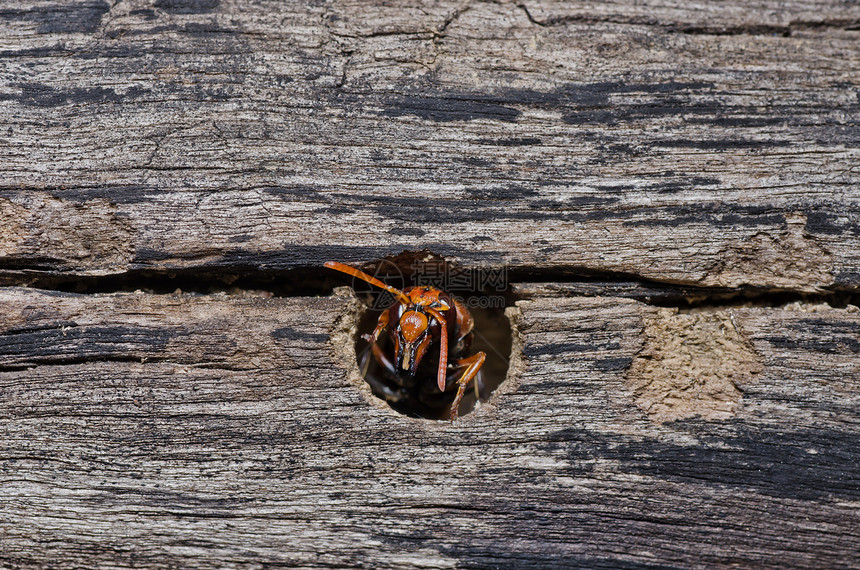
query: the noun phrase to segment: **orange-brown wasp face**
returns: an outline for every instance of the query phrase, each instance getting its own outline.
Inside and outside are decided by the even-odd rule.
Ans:
[[[427,315],[413,309],[406,309],[399,318],[398,326],[392,330],[392,337],[394,341],[395,359],[398,368],[413,376],[416,372],[417,368],[430,346],[432,339],[430,332],[430,322]]]

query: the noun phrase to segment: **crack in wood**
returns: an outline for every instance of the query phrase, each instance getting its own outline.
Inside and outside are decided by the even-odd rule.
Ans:
[[[512,306],[515,300],[546,296],[556,296],[561,298],[606,296],[628,298],[659,307],[674,307],[680,310],[748,306],[777,308],[793,303],[822,304],[837,308],[860,304],[860,290],[844,288],[812,292],[787,288],[765,288],[744,286],[726,287],[699,287],[660,282],[623,274],[588,272],[576,267],[569,270],[536,268],[530,271],[521,269],[508,271],[507,278],[510,289],[506,294],[506,306]],[[279,297],[328,296],[342,281],[321,267],[280,271],[250,270],[243,272],[200,270],[135,270],[109,275],[80,275],[58,274],[26,267],[7,267],[0,276],[0,287],[24,286],[45,291],[90,295],[141,290],[153,294],[172,294],[178,292],[201,294],[260,295]]]

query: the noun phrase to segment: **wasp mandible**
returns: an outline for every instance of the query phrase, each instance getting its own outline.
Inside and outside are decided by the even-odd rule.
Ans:
[[[486,359],[486,354],[480,351],[470,356],[464,356],[471,342],[475,322],[468,309],[458,300],[439,289],[427,286],[408,287],[401,291],[357,269],[339,262],[328,261],[325,266],[352,276],[389,292],[394,296],[395,302],[380,314],[375,328],[371,334],[362,337],[369,342],[372,354],[389,379],[388,383],[366,377],[374,391],[393,402],[408,398],[416,398],[425,403],[440,395],[448,395],[456,386],[456,394],[450,404],[449,418],[453,421],[458,417],[458,409],[468,386],[474,381]],[[386,352],[380,345],[381,335],[386,331],[392,343],[393,351]],[[428,375],[428,363],[435,365]],[[432,358],[438,353],[438,363]],[[477,395],[479,385],[474,384]]]

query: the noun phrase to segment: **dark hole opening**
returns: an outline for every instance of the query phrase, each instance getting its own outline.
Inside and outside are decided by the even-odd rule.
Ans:
[[[506,271],[497,269],[462,268],[426,252],[410,252],[364,265],[360,269],[388,284],[402,290],[415,286],[431,286],[442,290],[465,306],[475,322],[468,348],[459,353],[449,353],[449,388],[441,393],[436,386],[436,372],[439,360],[439,341],[433,342],[414,378],[399,372],[396,376],[378,361],[364,336],[372,333],[381,314],[397,301],[394,296],[358,279],[352,279],[353,289],[369,308],[361,315],[357,327],[356,354],[360,371],[373,392],[397,411],[409,416],[436,420],[447,419],[457,389],[450,384],[461,376],[463,369],[454,367],[457,358],[467,357],[483,351],[486,358],[476,379],[468,388],[458,409],[459,417],[474,410],[479,401],[486,401],[507,375],[512,344],[511,325],[504,308],[512,305],[514,300],[508,285]],[[386,329],[381,335],[377,344],[385,356],[393,360],[393,343]]]

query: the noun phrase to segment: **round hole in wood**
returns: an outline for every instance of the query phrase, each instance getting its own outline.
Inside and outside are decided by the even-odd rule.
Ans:
[[[485,358],[473,380],[467,386],[458,410],[458,416],[466,415],[487,399],[506,377],[509,368],[512,344],[511,323],[504,309],[513,302],[504,269],[490,268],[461,268],[427,252],[410,252],[361,266],[362,271],[407,293],[411,287],[430,287],[444,291],[462,309],[472,317],[473,329],[461,339],[450,338],[445,391],[440,391],[437,384],[440,348],[438,335],[434,339],[412,375],[398,367],[395,356],[396,316],[380,334],[374,350],[366,338],[373,333],[382,314],[396,315],[397,311],[389,312],[390,306],[400,304],[393,294],[365,284],[354,283],[354,290],[368,307],[359,317],[355,347],[359,370],[375,395],[388,403],[395,410],[408,416],[442,421],[451,417],[451,408],[457,392],[458,382],[468,368],[469,358],[479,353],[485,354]],[[458,320],[468,322],[468,317]]]

